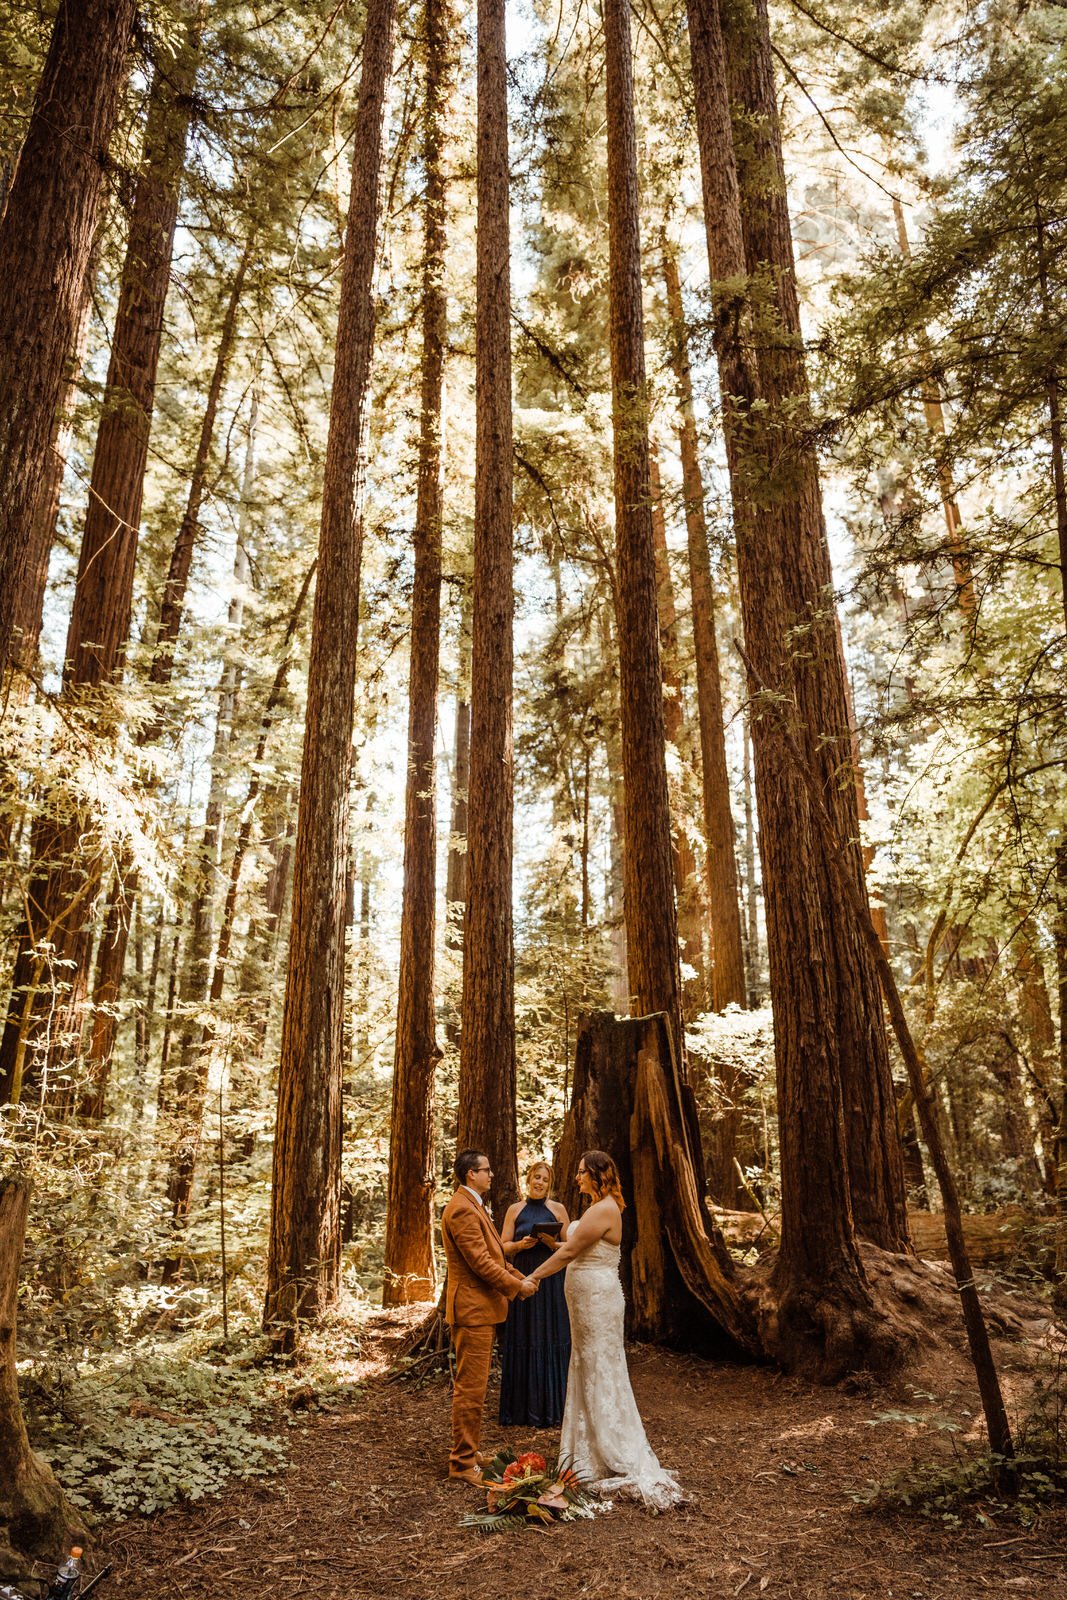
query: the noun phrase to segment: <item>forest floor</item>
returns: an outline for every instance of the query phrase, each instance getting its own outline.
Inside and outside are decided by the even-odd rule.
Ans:
[[[621,1501],[594,1520],[490,1539],[459,1526],[461,1516],[481,1503],[477,1490],[445,1480],[450,1398],[445,1380],[389,1382],[412,1313],[375,1313],[348,1358],[360,1384],[352,1399],[333,1409],[299,1411],[288,1434],[289,1462],[273,1479],[239,1484],[215,1500],[106,1528],[92,1566],[105,1557],[117,1566],[101,1600],[382,1600],[502,1600],[517,1595],[556,1600],[596,1596],[600,1600],[757,1600],[969,1600],[980,1595],[1067,1600],[1067,1512],[1048,1513],[1029,1531],[1015,1522],[950,1526],[926,1519],[871,1510],[856,1498],[919,1458],[945,1456],[973,1425],[974,1401],[960,1353],[940,1348],[892,1388],[821,1389],[765,1368],[711,1363],[658,1348],[633,1347],[629,1355],[634,1388],[653,1445],[692,1498],[682,1510],[657,1518]],[[1000,1346],[1005,1385],[1018,1401],[1027,1382],[1025,1356],[1017,1346]],[[511,1448],[554,1449],[554,1435],[510,1432]],[[898,1419],[871,1423],[886,1411],[925,1416],[925,1425]],[[954,1437],[939,1430],[937,1421],[951,1417],[964,1431]],[[503,1443],[489,1424],[485,1443]],[[495,1416],[493,1388],[486,1418]]]

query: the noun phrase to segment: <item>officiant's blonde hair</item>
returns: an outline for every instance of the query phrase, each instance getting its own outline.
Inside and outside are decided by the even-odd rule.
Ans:
[[[621,1182],[617,1167],[613,1159],[607,1153],[597,1150],[589,1150],[582,1153],[581,1159],[596,1188],[598,1200],[611,1196],[621,1211],[626,1207],[621,1188]]]

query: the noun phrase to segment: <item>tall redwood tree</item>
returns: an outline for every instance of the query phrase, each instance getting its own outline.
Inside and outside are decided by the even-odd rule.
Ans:
[[[436,829],[435,761],[441,597],[441,543],[443,502],[441,425],[447,315],[445,276],[446,225],[445,122],[453,71],[448,0],[425,0],[426,97],[423,134],[425,180],[422,297],[422,382],[410,650],[408,747],[399,991],[391,1121],[383,1296],[385,1306],[432,1298],[435,1290],[433,1239],[435,1069],[441,1053],[436,1038],[434,988]]]
[[[816,829],[802,781],[786,742],[781,708],[795,706],[788,592],[773,507],[766,504],[767,421],[748,294],[745,250],[718,0],[687,0],[707,243],[714,302],[713,334],[722,396],[746,649],[759,678],[748,686],[755,695],[764,685],[775,698],[769,706],[755,700],[752,729],[775,1038],[782,1193],[782,1238],[762,1333],[765,1346],[786,1365],[829,1375],[887,1357],[853,1227],[832,965],[832,940],[817,887],[821,866]]]
[[[712,1008],[720,1012],[732,1003],[744,1006],[747,1002],[734,832],[724,727],[721,679],[716,624],[716,605],[708,542],[703,479],[700,465],[687,332],[677,260],[664,240],[664,276],[671,331],[671,357],[679,409],[679,440],[682,460],[700,737],[706,884],[713,945]]]
[[[805,648],[794,652],[791,669],[798,714],[797,734],[813,771],[817,771],[841,840],[847,841],[857,887],[866,900],[845,668],[836,618],[832,572],[823,511],[818,459],[810,424],[809,398],[766,0],[724,0],[722,22],[731,102],[737,110],[734,139],[746,264],[759,304],[755,343],[762,395],[775,424],[766,437],[764,499],[777,528],[789,627],[803,635]],[[817,886],[832,954],[833,1004],[853,1210],[858,1233],[889,1250],[909,1250],[902,1156],[880,988],[876,970],[820,842]]]
[[[515,1108],[516,1089],[512,893],[514,771],[512,716],[513,661],[512,430],[507,74],[504,0],[479,0],[477,27],[477,95],[476,461],[468,830],[467,910],[465,923],[458,1132],[459,1145],[485,1149],[495,1166],[494,1203],[499,1213],[518,1193]]]
[[[22,612],[21,595],[34,563],[34,532],[66,362],[73,347],[105,177],[107,151],[119,103],[136,10],[135,0],[61,0],[38,93],[0,226],[0,534],[0,672],[20,651],[13,632]]]
[[[680,999],[677,921],[674,889],[657,608],[657,582],[652,519],[633,84],[629,15],[625,0],[604,0],[607,109],[610,317],[617,588],[617,629],[620,671],[622,765],[625,814],[624,901],[631,1004],[636,1014],[662,1010],[668,1016],[680,1057],[684,1047]]]
[[[337,1296],[340,1272],[341,1093],[345,980],[344,935],[351,757],[362,536],[361,507],[364,468],[362,442],[374,333],[372,285],[378,222],[386,91],[391,71],[396,0],[370,0],[364,29],[362,75],[353,138],[352,183],[345,246],[325,470],[294,870],[292,919],[280,1058],[265,1323],[281,1347],[293,1347],[299,1319],[318,1317]]]
[[[107,379],[94,456],[73,606],[67,636],[63,681],[64,695],[80,697],[113,684],[121,676],[128,644],[143,493],[160,349],[199,45],[199,16],[195,10],[173,59],[159,64],[150,91],[143,155],[135,187]],[[16,960],[12,1003],[0,1048],[0,1081],[18,1089],[19,1063],[31,1047],[50,1074],[77,1054],[83,1022],[92,942],[91,910],[100,888],[101,864],[83,849],[84,821],[62,798],[34,828],[34,874]],[[54,983],[41,984],[44,970],[40,952],[47,944]],[[54,986],[62,996],[51,1017]],[[37,1047],[48,1017],[48,1036]]]

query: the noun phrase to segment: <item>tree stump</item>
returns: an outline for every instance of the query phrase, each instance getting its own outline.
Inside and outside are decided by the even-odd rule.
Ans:
[[[576,1167],[584,1149],[603,1149],[616,1160],[627,1205],[623,1215],[622,1281],[627,1302],[627,1333],[631,1337],[712,1356],[758,1355],[753,1321],[741,1298],[732,1259],[708,1212],[703,1192],[703,1168],[692,1093],[681,1078],[667,1017],[662,1013],[626,1020],[601,1011],[580,1019],[572,1101],[554,1159],[560,1197],[573,1217],[579,1213]]]
[[[23,1248],[30,1193],[29,1184],[20,1178],[0,1178],[0,1581],[26,1579],[35,1558],[58,1562],[72,1542],[87,1543],[87,1533],[46,1463],[31,1449],[19,1400],[16,1376],[16,1318],[18,1277]]]

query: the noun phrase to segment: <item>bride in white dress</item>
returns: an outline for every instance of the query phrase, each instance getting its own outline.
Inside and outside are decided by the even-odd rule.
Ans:
[[[530,1275],[535,1284],[567,1266],[565,1293],[570,1318],[572,1345],[560,1450],[561,1458],[583,1479],[602,1493],[636,1499],[656,1511],[668,1509],[685,1499],[679,1485],[661,1466],[647,1439],[628,1376],[624,1343],[624,1298],[619,1276],[623,1198],[614,1161],[602,1151],[586,1151],[576,1170],[580,1192],[593,1202],[578,1222],[572,1222],[563,1245]]]

